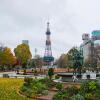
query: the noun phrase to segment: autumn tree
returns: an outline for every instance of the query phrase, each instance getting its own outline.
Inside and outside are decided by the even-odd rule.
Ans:
[[[58,60],[57,63],[58,63],[58,67],[61,68],[66,68],[67,64],[67,55],[66,54],[62,54]]]
[[[6,47],[4,49],[0,50],[0,64],[2,67],[7,66],[7,69],[12,69],[11,66],[13,66],[15,64],[16,60],[16,59],[11,51],[11,49]]]
[[[4,54],[2,49],[0,49],[0,64],[2,67],[3,56]]]
[[[23,43],[23,44],[18,45],[14,50],[16,58],[18,59],[22,66],[22,67],[26,69],[26,67],[28,60],[30,60],[32,56],[30,50],[29,46],[28,45]]]
[[[67,54],[62,54],[59,59],[58,62],[58,66],[62,68],[66,68],[70,69],[68,68],[73,68],[75,73],[77,69],[78,71],[79,69],[80,74],[81,73],[81,69],[83,62],[82,63],[83,59],[81,53],[76,47],[74,47],[70,49]]]
[[[79,51],[75,48],[77,47],[75,47],[71,48],[68,52],[69,53],[63,54],[61,55],[57,62],[58,63],[58,67],[65,68],[73,68],[73,59],[74,55]]]
[[[4,57],[5,61],[4,59],[5,63],[4,61],[5,65],[6,65],[10,66],[15,64],[16,60],[16,59],[13,55],[10,48],[5,48],[4,51]]]
[[[37,55],[34,60],[36,67],[41,69],[43,65],[43,58],[38,55]]]

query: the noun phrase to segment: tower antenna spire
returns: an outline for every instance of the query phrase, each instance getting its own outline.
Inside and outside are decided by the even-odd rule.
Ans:
[[[50,24],[48,20],[47,25],[47,27],[49,27],[49,23]]]
[[[46,45],[45,49],[44,58],[44,63],[45,61],[47,65],[50,66],[51,66],[52,62],[54,61],[54,57],[52,55],[51,45],[51,41],[50,36],[51,34],[49,26],[49,22],[47,22],[47,26],[46,37],[46,41],[45,45],[46,43],[45,47]]]
[[[49,28],[50,23],[48,21],[47,24],[47,31],[50,32],[50,26]]]

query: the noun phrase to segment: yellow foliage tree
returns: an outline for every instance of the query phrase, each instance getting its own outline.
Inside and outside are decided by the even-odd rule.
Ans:
[[[0,52],[0,65],[4,66],[8,66],[9,67],[14,65],[16,61],[16,59],[11,51],[11,49],[7,47],[5,48],[1,51]],[[9,68],[8,67],[8,69],[9,69]]]
[[[21,44],[17,46],[14,50],[16,58],[20,61],[22,66],[24,67],[22,68],[26,68],[27,61],[31,59],[32,56],[30,50],[29,46],[25,44]]]

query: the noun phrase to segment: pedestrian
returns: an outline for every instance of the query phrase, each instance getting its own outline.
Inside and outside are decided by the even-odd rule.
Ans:
[[[74,83],[77,79],[78,80],[77,76],[75,75],[72,76],[72,77]]]

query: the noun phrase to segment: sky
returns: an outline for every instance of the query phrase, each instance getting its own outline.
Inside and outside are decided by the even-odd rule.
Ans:
[[[42,57],[44,54],[45,48],[45,44],[46,36],[45,34],[47,25],[46,24],[49,20],[50,24],[51,37],[52,47],[52,52],[54,57],[58,58],[62,53],[66,53],[74,46],[79,46],[82,42],[82,35],[83,33],[87,33],[92,34],[90,33],[94,30],[100,30],[100,0],[0,0],[0,44],[2,44],[5,46],[9,47],[13,50],[17,45],[22,43],[22,40],[29,40],[29,44],[33,58],[35,53],[35,48],[37,48],[37,54],[41,55]]]

